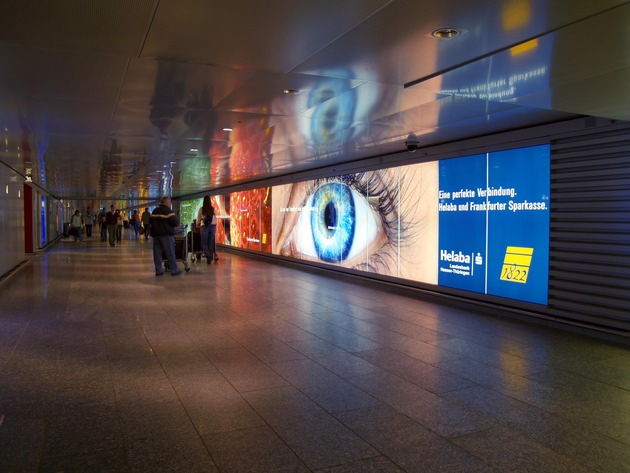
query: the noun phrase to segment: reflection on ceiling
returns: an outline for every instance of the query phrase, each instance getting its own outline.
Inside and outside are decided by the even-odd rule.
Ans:
[[[425,0],[363,0],[300,2],[285,1],[111,0],[104,2],[46,2],[22,0],[0,16],[0,160],[56,197],[67,199],[123,199],[131,205],[164,195],[185,196],[310,169],[404,151],[404,139],[413,132],[425,146],[526,126],[557,121],[579,114],[629,120],[630,43],[620,40],[630,28],[630,1],[525,0],[436,2]],[[437,39],[430,34],[440,27],[456,28],[461,34],[449,39]]]

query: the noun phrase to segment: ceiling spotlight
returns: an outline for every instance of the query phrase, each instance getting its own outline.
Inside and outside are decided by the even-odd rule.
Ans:
[[[298,89],[288,89],[288,88],[283,90],[283,93],[289,95],[295,95],[299,93],[301,91]]]
[[[439,39],[448,39],[452,38],[461,34],[461,31],[453,28],[441,28],[432,32],[431,35],[432,36]]]
[[[198,152],[198,149],[196,148],[191,148],[190,151],[193,152]]]
[[[229,132],[234,130],[233,129],[228,127],[224,127],[226,128],[223,128],[223,131]]]

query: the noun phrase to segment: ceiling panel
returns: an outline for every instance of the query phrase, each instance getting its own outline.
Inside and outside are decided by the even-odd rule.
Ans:
[[[186,64],[169,61],[158,61],[142,59],[132,59],[127,69],[123,86],[120,92],[120,109],[144,113],[146,118],[150,118],[151,108],[169,108],[176,111],[188,109],[209,110],[240,86],[253,75],[253,71],[192,64]]]
[[[143,43],[147,28],[158,0],[116,0],[94,1],[61,0],[51,1],[29,0],[3,0],[0,18],[0,42],[19,44],[36,48],[74,50],[125,56],[133,56],[138,54]]]
[[[611,0],[518,0],[493,1],[363,0],[306,2],[238,0],[113,0],[94,2],[21,0],[5,2],[0,25],[0,133],[4,131],[0,160],[19,170],[30,169],[40,184],[56,196],[73,199],[94,198],[154,199],[167,191],[181,197],[269,177],[400,152],[409,133],[417,133],[425,146],[588,114],[625,120],[630,114],[630,43],[630,2]],[[462,28],[461,36],[439,41],[428,34],[444,26]],[[295,96],[282,93],[287,88],[300,90]],[[425,78],[409,88],[404,84]]]
[[[59,133],[82,135],[99,135],[108,128],[115,109],[115,101],[105,103],[47,99],[25,99],[20,102],[21,110],[31,126],[43,135]]]
[[[628,2],[617,0],[603,0],[595,2],[586,0],[523,0],[472,2],[468,0],[452,0],[448,2],[436,2],[432,0],[397,0],[333,43],[294,69],[294,72],[320,74],[324,71],[337,71],[345,77],[398,84],[414,81],[488,55],[510,46],[623,4]],[[462,31],[461,35],[451,39],[439,40],[431,36],[431,32],[442,27],[456,28]]]
[[[630,67],[630,43],[619,40],[619,33],[630,24],[630,3],[594,16],[587,21],[578,22],[525,43],[445,73],[435,78],[411,87],[443,94],[451,94],[462,97],[510,103],[525,106],[626,120],[629,116],[627,102],[630,96],[627,78]]]
[[[142,57],[156,58],[268,71],[286,72],[347,32],[388,4],[392,0],[322,0],[296,3],[292,0],[277,0],[265,2],[254,0],[233,2],[198,0],[161,0],[145,45],[142,52]]]
[[[74,101],[97,102],[108,101],[115,102],[124,76],[127,59],[121,56],[99,55],[73,51],[52,51],[45,49],[38,49],[0,43],[0,64],[6,65],[0,69],[0,79],[3,83],[3,88],[15,98],[26,97],[40,99],[66,99]]]

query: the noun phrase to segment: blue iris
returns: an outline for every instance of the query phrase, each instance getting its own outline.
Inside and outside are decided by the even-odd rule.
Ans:
[[[351,190],[347,185],[340,183],[328,183],[317,189],[312,198],[314,210],[311,215],[311,225],[314,246],[320,259],[327,262],[337,262],[345,260],[349,255],[355,235],[356,219],[355,203]]]

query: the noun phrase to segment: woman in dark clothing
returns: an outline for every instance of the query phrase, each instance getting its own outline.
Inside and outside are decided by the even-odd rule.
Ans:
[[[218,256],[216,252],[216,244],[215,240],[216,230],[216,215],[209,196],[204,196],[202,207],[199,209],[196,222],[197,228],[200,228],[200,235],[202,248],[209,264],[213,261],[218,262]]]

